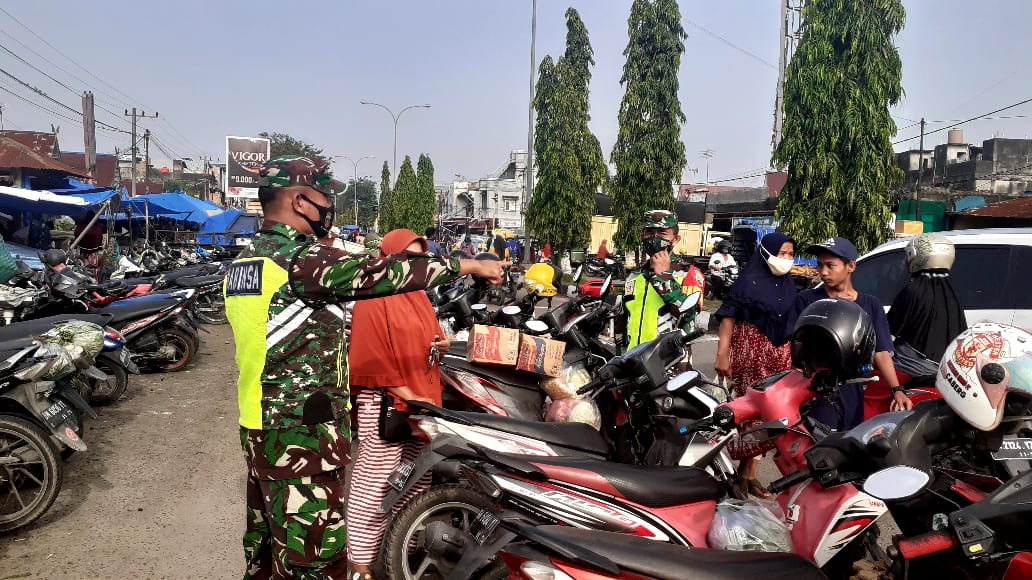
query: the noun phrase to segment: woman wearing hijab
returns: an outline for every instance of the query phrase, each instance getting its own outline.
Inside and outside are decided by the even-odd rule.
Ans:
[[[955,250],[952,243],[941,234],[927,233],[912,238],[906,248],[906,265],[911,275],[910,281],[894,299],[887,316],[892,335],[903,340],[932,360],[939,361],[952,340],[967,328],[966,317],[950,281],[950,272],[955,256]]]
[[[786,235],[775,232],[763,237],[753,255],[728,293],[715,315],[720,320],[717,356],[714,368],[721,377],[731,378],[736,396],[742,396],[747,388],[762,378],[791,368],[791,354],[785,326],[788,315],[795,301],[797,291],[790,272],[794,262],[795,242]],[[756,479],[759,457],[740,462],[740,484],[747,492],[762,498],[770,497],[770,493]]]
[[[352,314],[352,337],[358,338],[350,344],[349,359],[351,389],[356,398],[359,451],[352,473],[347,510],[348,555],[357,578],[370,579],[369,570],[378,553],[386,527],[388,515],[377,512],[389,488],[388,477],[402,461],[414,461],[421,450],[420,441],[412,439],[399,442],[386,441],[381,436],[381,408],[388,394],[393,400],[394,408],[407,412],[406,401],[421,401],[440,406],[442,393],[437,358],[449,350],[449,341],[444,338],[433,309],[425,292],[412,292],[356,302]],[[381,241],[380,256],[402,253],[422,254],[428,251],[427,241],[411,230],[401,229],[388,232]],[[429,485],[430,478],[426,477],[410,491],[399,505]]]

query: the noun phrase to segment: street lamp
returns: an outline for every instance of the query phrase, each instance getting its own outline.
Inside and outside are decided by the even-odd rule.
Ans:
[[[384,105],[377,103],[364,101],[360,101],[361,104],[377,106],[384,109],[391,115],[394,122],[394,135],[393,158],[393,174],[395,179],[397,179],[397,132],[398,122],[403,113],[408,110],[414,108],[430,108],[431,104],[423,104],[411,105],[403,108],[396,116],[392,110]]]
[[[350,162],[353,164],[354,174],[354,197],[355,225],[359,225],[358,216],[359,212],[358,207],[358,183],[357,168],[361,161],[368,159],[374,159],[375,156],[370,155],[362,157],[356,161],[346,156],[341,156],[339,157]]]

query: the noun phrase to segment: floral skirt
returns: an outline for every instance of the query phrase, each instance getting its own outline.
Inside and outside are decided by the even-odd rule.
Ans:
[[[790,343],[775,347],[767,337],[755,326],[751,323],[736,321],[731,338],[730,353],[731,376],[736,397],[743,395],[749,386],[766,377],[791,368],[791,356]]]

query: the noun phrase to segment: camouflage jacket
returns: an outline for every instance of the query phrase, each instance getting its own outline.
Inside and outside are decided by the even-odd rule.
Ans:
[[[251,430],[283,429],[326,423],[340,423],[347,437],[349,400],[344,310],[337,303],[422,289],[458,277],[458,260],[408,252],[385,258],[356,255],[319,243],[288,226],[266,221],[265,227],[229,266],[224,287],[227,314],[235,335],[239,373],[238,394],[241,427]]]
[[[632,272],[625,282],[623,301],[624,311],[616,322],[616,328],[619,339],[618,343],[624,347],[631,347],[653,339],[658,335],[678,327],[685,327],[693,320],[695,316],[686,317],[681,315],[679,308],[686,298],[693,292],[702,292],[704,284],[702,273],[692,265],[687,271],[669,271],[659,274],[647,268]]]

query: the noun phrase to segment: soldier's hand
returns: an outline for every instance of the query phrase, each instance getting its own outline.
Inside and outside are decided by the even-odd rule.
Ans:
[[[671,267],[671,254],[667,251],[659,251],[651,256],[651,266],[654,272],[658,274],[661,274],[669,271]]]
[[[502,278],[502,262],[491,260],[483,260],[465,259],[460,261],[460,273],[465,274],[469,274],[484,279],[489,283],[496,286],[501,284]]]

